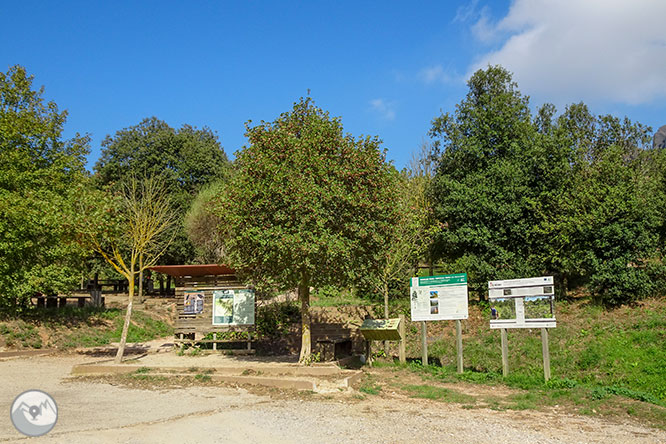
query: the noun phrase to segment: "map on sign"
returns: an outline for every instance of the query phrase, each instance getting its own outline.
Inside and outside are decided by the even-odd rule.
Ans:
[[[534,278],[488,281],[488,294],[491,311],[490,328],[496,329],[503,328],[556,328],[556,323],[554,311],[554,282],[552,276],[544,276]]]
[[[255,316],[255,298],[253,290],[238,289],[234,290],[215,290],[213,293],[213,314],[212,325],[251,325],[255,323],[254,314]]]
[[[360,329],[360,331],[366,340],[401,340],[399,330],[400,318],[393,318],[391,319],[383,319],[379,320],[369,319],[365,319]]]
[[[467,277],[466,273],[448,275],[420,277],[412,278],[410,287],[411,317],[412,321],[459,320],[468,318],[468,300]]]

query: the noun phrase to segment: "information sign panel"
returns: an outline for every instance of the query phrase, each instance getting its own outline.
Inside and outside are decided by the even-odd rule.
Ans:
[[[468,298],[467,277],[466,273],[447,275],[411,278],[410,292],[411,306],[411,321],[459,320],[468,318]]]
[[[365,319],[359,330],[366,340],[400,340],[399,326],[400,322],[400,318],[394,318],[390,319],[383,319],[379,320],[369,319]]]
[[[510,328],[552,328],[556,327],[554,308],[554,281],[552,276],[544,276],[534,278],[503,280],[492,281],[488,282],[488,293],[491,310],[490,329]]]
[[[253,325],[255,321],[255,296],[253,290],[241,289],[233,290],[214,290],[213,296],[212,325]]]
[[[203,312],[204,298],[204,293],[199,291],[184,291],[184,305],[183,312],[187,314],[199,314]]]

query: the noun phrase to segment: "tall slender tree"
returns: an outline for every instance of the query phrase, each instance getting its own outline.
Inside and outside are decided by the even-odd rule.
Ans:
[[[104,258],[114,269],[128,280],[129,291],[127,308],[119,347],[115,359],[117,363],[122,362],[131,318],[135,291],[135,278],[145,270],[155,265],[171,244],[175,231],[176,216],[173,211],[171,197],[158,178],[152,175],[141,180],[134,176],[124,184],[122,193],[111,199],[103,192],[92,193],[82,199],[81,210],[89,216],[78,225],[81,240]]]

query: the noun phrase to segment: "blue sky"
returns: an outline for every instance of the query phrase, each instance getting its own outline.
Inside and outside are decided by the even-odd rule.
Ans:
[[[245,121],[273,120],[309,91],[318,106],[341,118],[346,131],[356,135],[378,135],[383,141],[389,158],[402,168],[427,134],[432,119],[442,111],[451,111],[466,93],[465,81],[477,67],[500,63],[512,71],[522,93],[531,96],[532,107],[552,101],[561,112],[567,103],[585,101],[595,114],[616,114],[657,128],[666,123],[666,29],[661,22],[666,15],[666,2],[659,0],[562,0],[377,2],[141,1],[0,1],[0,71],[18,63],[26,67],[38,86],[45,85],[45,97],[69,112],[65,136],[88,132],[92,138],[89,168],[96,162],[104,136],[140,122],[145,117],[156,116],[174,127],[189,124],[216,130],[226,153],[231,156],[245,144]]]

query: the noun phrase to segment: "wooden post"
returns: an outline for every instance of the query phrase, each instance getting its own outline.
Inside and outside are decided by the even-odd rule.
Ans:
[[[544,368],[544,375],[545,381],[549,380],[551,375],[550,368],[549,346],[548,341],[548,332],[547,328],[541,328],[542,348]]]
[[[503,328],[499,331],[501,331],[501,343],[502,357],[503,375],[504,377],[508,376],[509,371],[508,352],[508,348],[507,329]]]
[[[405,316],[402,314],[399,315],[400,320],[399,327],[400,340],[399,345],[399,361],[402,365],[406,363],[406,346],[405,342],[406,334]]]
[[[457,373],[463,373],[463,356],[462,335],[461,320],[456,320],[456,334],[457,356]]]
[[[426,323],[425,321],[421,321],[421,330],[422,336],[421,340],[422,350],[422,365],[426,366],[428,365],[428,361],[427,338],[427,330]]]
[[[217,342],[213,342],[213,351],[216,351],[217,349]],[[216,341],[217,339],[217,334],[215,331],[213,334],[213,340]]]

